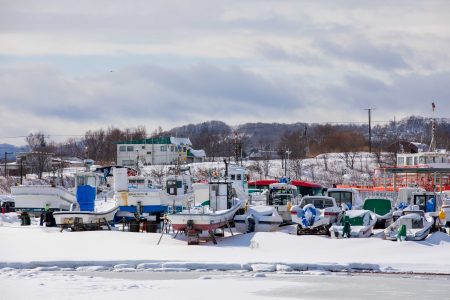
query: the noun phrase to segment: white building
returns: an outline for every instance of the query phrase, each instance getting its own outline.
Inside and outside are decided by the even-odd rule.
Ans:
[[[192,149],[192,144],[189,138],[160,137],[158,138],[149,138],[142,140],[137,140],[121,142],[117,143],[117,165],[128,166],[136,166],[138,161],[144,165],[155,165],[174,164],[178,162],[183,163],[196,162],[203,161],[206,156],[204,150],[196,150]]]

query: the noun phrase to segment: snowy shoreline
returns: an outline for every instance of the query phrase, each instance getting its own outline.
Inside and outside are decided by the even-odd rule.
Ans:
[[[135,272],[217,271],[255,272],[259,273],[320,271],[327,272],[359,272],[413,274],[450,274],[450,237],[443,233],[438,232],[419,242],[406,241],[401,243],[383,240],[379,235],[364,239],[332,239],[321,236],[300,236],[289,234],[291,228],[288,226],[277,232],[244,234],[220,238],[217,246],[210,242],[197,246],[187,246],[185,236],[179,236],[175,239],[172,235],[164,235],[161,244],[157,245],[161,234],[149,233],[134,233],[118,231],[62,232],[57,228],[31,226],[26,227],[16,226],[0,226],[0,268],[27,269],[42,271],[100,271]]]

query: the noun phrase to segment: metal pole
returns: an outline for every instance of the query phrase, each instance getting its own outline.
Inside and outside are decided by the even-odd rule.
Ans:
[[[366,109],[368,112],[368,124],[369,122],[368,126],[369,142],[369,153],[373,152],[372,151],[371,133],[371,111],[375,109],[373,108],[370,108]]]
[[[23,158],[22,156],[20,160],[21,164],[20,171],[21,177],[20,182],[22,186],[23,182]]]
[[[6,179],[7,175],[7,155],[10,154],[14,154],[11,152],[4,152],[4,175]]]

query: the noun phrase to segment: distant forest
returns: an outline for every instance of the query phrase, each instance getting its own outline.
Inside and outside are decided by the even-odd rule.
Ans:
[[[58,156],[89,157],[99,163],[113,163],[116,159],[116,143],[121,141],[167,136],[189,137],[195,149],[204,149],[210,161],[221,157],[248,156],[252,153],[263,153],[278,154],[281,158],[288,150],[291,159],[299,159],[313,157],[323,153],[368,151],[369,145],[368,124],[317,124],[297,123],[291,124],[269,123],[248,123],[232,127],[221,121],[209,121],[198,124],[191,124],[165,131],[160,127],[149,133],[143,125],[135,128],[122,129],[111,127],[104,129],[87,131],[82,139],[69,139],[61,143],[54,142],[43,132],[30,133],[26,139],[28,149],[43,152],[51,152]],[[431,138],[431,119],[415,116],[411,116],[400,121],[382,125],[376,125],[372,127],[372,152],[386,152],[392,144],[398,141],[412,141],[428,144]],[[438,119],[436,130],[437,148],[450,149],[450,119]]]

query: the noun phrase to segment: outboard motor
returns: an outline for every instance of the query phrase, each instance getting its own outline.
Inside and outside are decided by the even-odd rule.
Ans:
[[[250,233],[255,231],[255,228],[256,222],[253,216],[254,215],[251,215],[247,217],[247,233]]]

